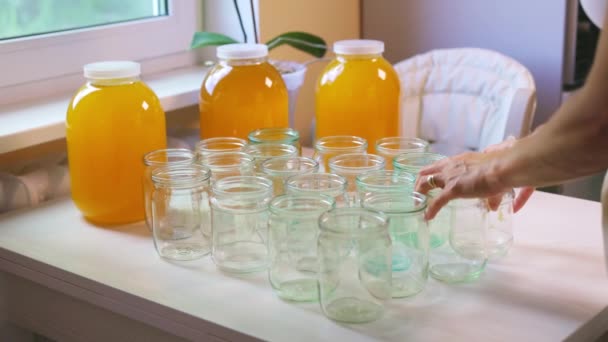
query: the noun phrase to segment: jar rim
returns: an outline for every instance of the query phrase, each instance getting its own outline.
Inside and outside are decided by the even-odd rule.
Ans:
[[[386,214],[378,211],[359,207],[338,207],[323,213],[319,218],[318,222],[321,232],[328,232],[342,236],[360,236],[365,235],[387,233],[389,218]],[[359,223],[356,227],[351,224],[338,224],[337,219],[350,216],[353,217],[359,216]],[[362,225],[363,221],[360,220],[363,218],[369,220],[369,225]]]
[[[143,156],[143,161],[146,166],[152,166],[175,165],[188,165],[193,163],[195,158],[194,154],[191,150],[183,148],[170,148],[166,149],[155,150],[147,153]],[[163,158],[168,159],[165,161],[160,161],[156,158],[162,159]],[[171,160],[171,158],[175,158],[178,160]]]
[[[203,156],[201,158],[197,163],[204,166],[208,167],[212,170],[226,170],[244,166],[244,165],[253,167],[254,159],[248,154],[243,152],[235,151],[231,151],[227,152],[218,152]],[[222,159],[231,159],[235,162],[224,164],[216,164]]]
[[[290,189],[296,190],[299,192],[303,192],[314,193],[320,190],[326,191],[337,190],[346,190],[347,181],[345,177],[332,173],[310,173],[306,174],[295,175],[288,178],[285,182],[285,188]],[[296,185],[304,183],[320,182],[322,181],[328,185],[336,185],[330,188],[322,189],[302,188]]]
[[[396,186],[411,186],[415,185],[416,177],[410,173],[400,172],[393,170],[373,170],[375,171],[370,171],[357,175],[355,180],[357,187],[371,187],[380,189],[383,188],[389,189]],[[404,182],[395,182],[392,180],[401,180]],[[377,182],[371,182],[376,178]]]
[[[412,192],[408,194],[394,192],[392,193],[386,193],[372,194],[363,198],[362,205],[365,208],[374,210],[388,214],[414,214],[422,212],[427,208],[427,196],[417,192]],[[379,203],[388,202],[386,201],[397,202],[405,206],[399,207],[379,208]]]
[[[297,130],[287,127],[272,127],[268,128],[262,128],[251,131],[248,135],[248,139],[251,143],[258,144],[267,142],[290,143],[294,143],[299,141],[299,133]],[[279,139],[272,139],[266,140],[260,139],[260,135],[264,134],[275,135],[283,135],[283,137]]]
[[[273,186],[272,181],[264,177],[254,176],[230,176],[217,180],[212,186],[213,195],[225,197],[236,195],[253,198],[264,196],[273,191]],[[239,190],[238,192],[230,190]],[[243,186],[245,185],[249,188]]]
[[[151,177],[154,184],[161,186],[180,188],[187,188],[196,187],[209,180],[211,176],[211,170],[207,167],[194,164],[184,165],[175,166],[169,165],[165,166],[161,166],[152,171]]]
[[[327,136],[320,138],[316,141],[314,145],[314,149],[321,152],[336,151],[346,151],[355,149],[362,150],[366,150],[368,146],[367,140],[361,137],[348,135],[339,135],[335,136]],[[332,144],[339,144],[346,142],[352,142],[352,145],[348,146],[332,146]]]
[[[195,148],[196,153],[207,152],[236,152],[241,151],[246,146],[247,142],[243,139],[236,137],[215,137],[211,138],[204,139],[196,143]],[[211,148],[207,145],[213,145],[215,144],[225,146],[232,144],[235,146],[240,146],[240,149],[226,148]]]
[[[249,155],[254,159],[263,158],[270,158],[277,157],[290,156],[298,153],[298,149],[294,146],[289,144],[270,142],[263,142],[265,143],[253,144],[247,144],[244,149],[243,152]],[[275,152],[284,152],[281,154],[271,154]]]
[[[413,137],[386,137],[377,140],[375,144],[376,152],[394,155],[409,152],[405,150],[411,150],[411,152],[422,152],[429,146],[429,142],[423,139]],[[393,146],[399,144],[399,149]],[[403,147],[403,145],[408,146],[412,147]],[[424,149],[421,151],[417,149]]]
[[[335,208],[335,199],[327,195],[321,194],[284,194],[274,197],[271,201],[269,207],[272,214],[279,215],[288,215],[291,217],[305,217],[318,212],[318,216],[325,212]],[[281,206],[281,205],[290,204],[287,208]],[[311,203],[318,205],[315,208]]]
[[[370,171],[374,171],[385,168],[386,162],[384,157],[378,155],[365,153],[348,153],[346,154],[341,154],[333,157],[329,159],[328,163],[330,170],[333,169],[337,171],[351,173],[353,172],[358,173],[363,170]],[[337,164],[335,163],[344,162],[348,163],[350,161],[362,159],[371,164],[363,166],[357,166],[343,165]]]
[[[295,173],[305,173],[314,172],[319,169],[319,164],[311,158],[298,156],[294,157],[290,156],[286,156],[284,157],[275,157],[264,161],[261,166],[262,171],[268,174],[277,175],[291,175]],[[298,168],[291,170],[272,168],[272,163],[279,163],[279,165],[287,165],[291,161],[298,163]],[[308,167],[304,169],[299,168],[302,166]]]
[[[440,160],[447,158],[447,156],[440,154],[432,152],[408,152],[397,155],[393,160],[393,166],[398,169],[414,171],[418,172],[422,168]]]

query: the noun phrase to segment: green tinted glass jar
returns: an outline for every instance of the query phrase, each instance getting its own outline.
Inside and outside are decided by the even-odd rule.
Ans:
[[[291,128],[286,128],[276,127],[274,128],[263,128],[257,129],[253,131],[248,134],[248,140],[250,144],[271,143],[276,143],[292,145],[296,147],[301,155],[301,146],[299,140],[299,132]]]
[[[429,264],[429,241],[430,235],[427,223],[424,218],[424,212],[426,208],[426,197],[418,193],[385,192],[372,194],[364,199],[362,204],[364,208],[382,212],[390,218],[388,229],[392,244],[392,297],[395,298],[412,296],[422,291],[427,283]]]
[[[384,311],[384,302],[391,297],[391,284],[392,262],[391,241],[388,232],[388,217],[382,213],[365,209],[359,208],[337,208],[322,214],[319,220],[320,232],[317,252],[319,263],[319,292],[321,307],[326,316],[337,321],[352,323],[360,323],[372,321],[381,317]]]
[[[376,141],[375,150],[377,154],[384,157],[387,161],[386,170],[392,170],[393,166],[393,160],[397,155],[409,152],[424,152],[428,151],[429,145],[428,141],[418,138],[396,137],[386,137]]]
[[[325,195],[284,195],[275,197],[270,204],[269,235],[269,247],[271,263],[269,270],[269,280],[277,295],[283,299],[295,301],[316,301],[318,297],[317,274],[318,267],[317,262],[317,241],[319,233],[318,220],[321,214],[332,209],[335,205],[334,199]]]

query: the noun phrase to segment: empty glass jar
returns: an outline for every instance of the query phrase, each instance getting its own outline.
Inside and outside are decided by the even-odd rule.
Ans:
[[[307,174],[317,172],[319,167],[318,163],[311,159],[306,157],[278,157],[269,159],[262,163],[261,171],[265,175],[273,181],[274,195],[277,196],[282,194],[285,192],[284,188],[284,184],[287,178],[301,174]]]
[[[415,176],[408,173],[397,172],[393,170],[378,170],[364,173],[357,176],[355,181],[358,195],[361,200],[372,194],[390,193],[395,192],[404,193],[404,194],[413,192],[415,184]]]
[[[364,208],[384,212],[390,219],[388,229],[392,243],[392,298],[413,296],[423,290],[427,282],[429,266],[428,260],[429,254],[429,240],[430,236],[428,227],[424,217],[424,212],[426,208],[426,197],[418,193],[413,192],[409,193],[391,192],[373,194],[365,198],[362,204]]]
[[[234,176],[254,176],[254,161],[252,157],[243,152],[219,152],[206,155],[199,159],[198,163],[209,168],[212,172],[211,181],[213,183],[223,178]]]
[[[284,299],[296,301],[314,301],[318,299],[317,273],[318,268],[317,259],[317,241],[319,229],[318,222],[320,215],[334,207],[335,201],[329,196],[311,194],[313,195],[284,195],[276,197],[270,202],[269,236],[269,245],[271,264],[269,270],[269,279],[272,286],[278,296]]]
[[[515,194],[512,190],[502,195],[502,200],[496,211],[488,211],[488,226],[486,239],[488,259],[493,260],[499,259],[507,254],[513,243],[513,202]]]
[[[321,308],[326,316],[337,321],[352,323],[359,323],[372,321],[381,317],[384,310],[384,301],[391,298],[391,286],[392,260],[391,243],[387,228],[388,224],[388,218],[385,214],[361,208],[337,208],[321,215],[319,220],[320,232],[318,244],[319,273],[318,277]]]
[[[367,141],[361,137],[353,136],[327,136],[317,140],[314,145],[314,150],[313,159],[319,163],[321,172],[329,172],[329,159],[338,155],[350,153],[366,153],[368,145]]]
[[[337,207],[346,207],[349,202],[348,196],[346,190],[347,183],[345,178],[339,175],[327,173],[312,173],[289,177],[285,183],[286,193],[291,194],[300,194],[304,195],[309,194],[323,194],[334,198]]]
[[[375,171],[384,169],[385,165],[385,160],[383,157],[371,154],[359,153],[353,153],[349,154],[344,154],[333,157],[329,160],[329,167],[331,172],[345,177],[347,181],[347,190],[350,201],[349,206],[356,206],[360,205],[360,200],[357,192],[356,181],[357,176],[370,171]]]
[[[195,146],[195,153],[197,154],[197,158],[200,160],[209,155],[220,152],[239,152],[243,150],[247,143],[244,139],[242,139],[235,137],[217,137],[213,138],[210,138],[199,141]]]
[[[450,209],[450,216],[449,243],[445,243],[438,247],[430,249],[430,273],[432,277],[443,282],[452,283],[464,282],[476,280],[482,274],[487,262],[487,255],[485,242],[487,225],[487,208],[483,200],[475,199],[460,199],[451,201],[448,205]]]
[[[211,210],[212,220],[212,258],[217,267],[222,270],[235,273],[243,273],[259,271],[266,269],[269,262],[269,257],[267,245],[268,229],[268,206],[272,196],[272,183],[268,178],[251,176],[235,176],[219,179],[212,186]]]
[[[376,141],[375,148],[376,153],[386,159],[386,170],[393,170],[393,160],[397,155],[409,152],[426,152],[428,149],[429,143],[425,140],[417,138],[397,137],[386,137]]]
[[[393,161],[394,170],[398,173],[408,173],[417,177],[421,169],[447,157],[443,155],[429,152],[408,152],[396,156]],[[431,238],[430,242],[431,248],[438,248],[447,242],[450,223],[450,206],[445,206],[438,213],[433,220],[429,221],[429,226],[431,233]],[[428,199],[432,200],[442,189],[433,189],[427,195]]]
[[[150,152],[145,155],[143,160],[145,167],[143,181],[144,200],[145,208],[145,222],[150,231],[152,230],[152,195],[153,185],[151,176],[153,171],[159,167],[164,166],[187,166],[193,164],[195,159],[194,153],[187,149],[163,149]]]
[[[285,128],[275,127],[273,128],[263,128],[257,129],[249,133],[248,138],[250,144],[269,143],[276,143],[287,144],[295,146],[301,155],[301,146],[299,140],[299,132],[291,128]]]
[[[188,166],[165,166],[156,168],[152,173],[152,180],[154,188],[152,198],[152,222],[154,243],[159,255],[165,258],[177,260],[190,260],[199,258],[209,253],[210,249],[210,242],[203,232],[210,231],[210,221],[208,207],[208,194],[210,175],[209,169],[198,165],[190,165]]]
[[[299,154],[297,147],[288,144],[274,143],[261,143],[257,144],[250,144],[245,147],[244,152],[250,155],[254,160],[254,169],[256,173],[261,174],[262,172],[262,163],[269,159],[279,157],[297,157]]]

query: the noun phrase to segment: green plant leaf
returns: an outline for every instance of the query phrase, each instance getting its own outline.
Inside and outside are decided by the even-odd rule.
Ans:
[[[327,48],[326,42],[321,38],[312,34],[304,32],[287,32],[276,37],[270,40],[266,43],[269,49],[270,50],[281,45],[286,44],[298,49],[318,58],[322,57],[325,55]]]
[[[219,33],[209,32],[195,32],[190,47],[192,49],[208,46],[214,46],[235,43],[239,43],[239,42],[230,37]]]

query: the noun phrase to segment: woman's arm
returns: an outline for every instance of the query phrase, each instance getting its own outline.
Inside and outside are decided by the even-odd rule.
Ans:
[[[432,187],[427,181],[431,174],[436,185],[444,189],[429,206],[427,217],[432,218],[440,208],[453,198],[462,197],[486,197],[498,194],[511,188],[525,186],[541,186],[554,184],[598,172],[608,167],[608,32],[603,31],[600,36],[593,66],[583,88],[561,107],[548,122],[540,127],[532,134],[515,142],[512,148],[488,153],[468,153],[441,161],[422,170],[418,179],[417,190],[426,193]]]

